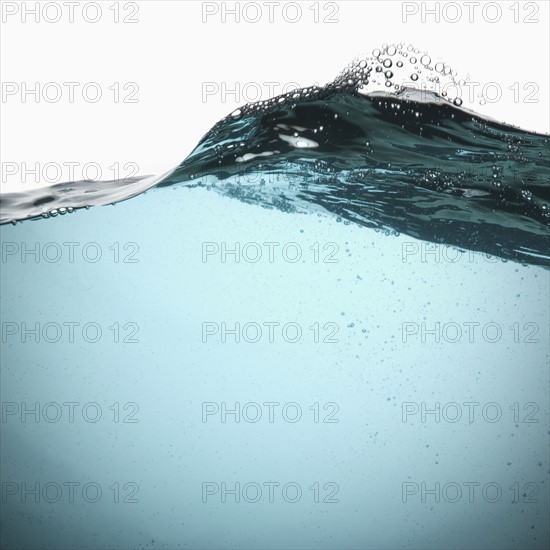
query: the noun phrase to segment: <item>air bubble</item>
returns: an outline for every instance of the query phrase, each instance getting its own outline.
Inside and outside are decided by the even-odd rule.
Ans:
[[[392,61],[388,59],[386,59],[385,61],[384,59],[383,65],[384,67],[389,68],[392,66]]]
[[[393,74],[393,72],[389,70],[387,72],[386,70],[384,74],[387,79],[388,79],[392,78]]]
[[[463,102],[461,98],[454,98],[456,99],[452,102],[457,106],[461,106]]]
[[[387,54],[391,56],[395,55],[396,51],[397,51],[395,46],[391,45],[392,46],[389,46],[387,50]]]
[[[411,79],[414,81],[417,81],[418,79],[418,74],[414,73],[411,75]]]
[[[403,62],[402,61],[398,61],[397,63],[397,67],[401,67],[403,66]]]
[[[430,56],[425,54],[421,57],[420,62],[425,66],[429,66],[431,62],[431,58]]]

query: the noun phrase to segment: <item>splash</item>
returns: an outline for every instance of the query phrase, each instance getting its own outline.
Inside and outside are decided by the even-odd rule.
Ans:
[[[309,87],[241,107],[216,124],[177,168],[161,176],[137,178],[121,185],[116,182],[73,182],[38,191],[4,195],[1,199],[1,223],[52,216],[87,206],[111,203],[130,198],[152,187],[204,187],[245,202],[294,213],[330,212],[342,220],[389,233],[404,233],[423,240],[489,253],[508,260],[549,267],[550,186],[548,180],[550,164],[550,137],[503,124],[463,108],[460,92],[464,83],[453,69],[441,62],[434,63],[428,54],[400,44],[386,46],[348,65],[334,81],[323,87]]]

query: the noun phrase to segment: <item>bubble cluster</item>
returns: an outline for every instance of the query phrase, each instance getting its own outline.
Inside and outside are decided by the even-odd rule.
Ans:
[[[264,100],[249,103],[235,110],[223,120],[238,120],[250,114],[268,111],[273,108],[288,104],[293,105],[307,99],[318,97],[322,92],[327,90],[328,86],[325,87],[313,86],[291,91],[282,95]]]
[[[367,94],[379,91],[398,93],[405,89],[410,88],[433,93],[458,106],[462,104],[461,95],[461,87],[455,78],[457,74],[449,65],[441,61],[434,62],[429,54],[409,45],[405,47],[402,43],[389,45],[385,44],[380,48],[376,48],[372,51],[370,56],[355,61],[343,70],[334,82],[333,86],[349,86],[350,79],[353,83],[352,87],[360,93]]]
[[[75,208],[70,206],[68,207],[62,207],[54,209],[51,210],[47,212],[44,212],[40,215],[44,218],[56,217],[56,216],[74,212]]]
[[[305,99],[321,99],[335,92],[344,91],[357,92],[365,95],[380,92],[397,95],[406,90],[413,90],[425,95],[425,101],[445,101],[459,107],[463,105],[463,99],[468,92],[466,79],[458,79],[457,72],[445,62],[433,59],[428,53],[410,45],[405,46],[401,43],[395,44],[383,44],[382,47],[373,49],[370,55],[353,61],[347,65],[334,81],[324,86],[313,86],[297,90],[269,99],[247,104],[235,110],[221,122],[238,120],[250,114],[267,111],[286,105],[294,106]],[[479,104],[484,105],[485,99],[480,96]]]

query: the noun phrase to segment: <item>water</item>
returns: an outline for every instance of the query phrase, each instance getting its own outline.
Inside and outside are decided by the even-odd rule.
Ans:
[[[389,56],[368,66],[364,60],[353,65],[325,88],[308,88],[242,107],[214,126],[179,166],[163,175],[102,182],[70,182],[39,191],[5,195],[0,201],[2,223],[70,212],[86,206],[111,203],[132,197],[154,186],[206,187],[249,203],[292,212],[331,212],[344,219],[388,232],[401,232],[419,239],[476,251],[527,264],[549,266],[550,193],[548,183],[550,167],[550,137],[496,122],[460,107],[461,99],[452,102],[430,90],[400,87],[392,93],[368,91],[372,81],[365,82],[373,69],[392,65]],[[442,74],[447,72],[445,64],[439,64]],[[390,70],[383,74],[395,76]]]
[[[359,61],[328,87],[241,110],[215,126],[181,165],[167,174],[124,182],[74,182],[43,191],[2,197],[2,221],[37,219],[2,226],[1,476],[2,480],[1,543],[11,548],[548,548],[548,401],[549,292],[548,249],[548,137],[491,121],[435,95],[400,88],[391,96],[376,93],[352,71],[383,66],[387,56],[375,55],[362,68]],[[71,500],[67,483],[79,483]],[[27,491],[38,483],[38,498]],[[82,208],[114,202],[116,206]]]

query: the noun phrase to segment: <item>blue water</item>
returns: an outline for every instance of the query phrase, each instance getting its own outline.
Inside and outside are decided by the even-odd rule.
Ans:
[[[548,266],[548,137],[472,117],[457,105],[359,94],[355,89],[327,90],[317,95],[241,113],[220,122],[178,168],[163,176],[121,183],[72,183],[36,194],[3,196],[3,221],[30,220],[1,226],[1,513],[1,548],[547,548],[549,540],[548,372],[550,284]],[[414,110],[412,116],[401,119],[390,103]],[[318,138],[320,120],[329,117],[325,137]],[[416,118],[426,123],[420,138]],[[239,422],[231,411],[240,403]],[[459,148],[470,162],[456,157]]]

